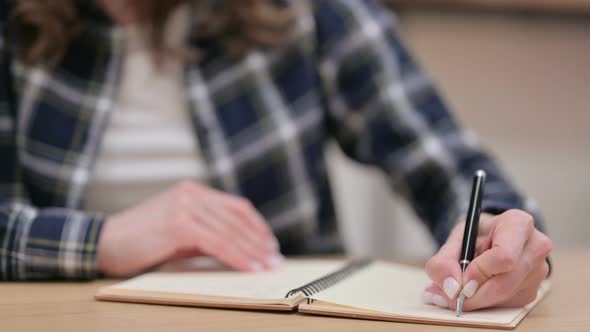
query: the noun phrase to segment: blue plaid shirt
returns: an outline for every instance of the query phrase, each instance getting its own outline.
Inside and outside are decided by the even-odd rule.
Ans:
[[[225,55],[215,40],[193,39],[189,43],[206,51],[206,59],[185,63],[184,90],[207,169],[205,182],[210,186],[245,197],[263,214],[279,239],[283,254],[329,253],[342,251],[325,163],[324,145],[334,138],[346,154],[361,163],[378,166],[384,171],[392,188],[408,200],[438,242],[442,243],[465,210],[474,170],[483,168],[489,174],[483,210],[497,214],[509,208],[531,209],[494,163],[482,150],[473,135],[459,126],[449,113],[428,79],[412,59],[396,34],[396,20],[387,9],[374,2],[353,0],[318,0],[296,21],[294,41],[279,49],[256,48],[238,59]],[[8,33],[7,19],[12,7],[2,0],[0,19],[0,279],[74,278],[81,279],[96,277],[96,248],[105,216],[82,210],[84,195],[104,130],[113,111],[121,79],[125,34],[111,22],[93,1],[80,1],[80,10],[89,25],[70,45],[62,62],[54,68],[24,66],[15,51],[20,36]]]

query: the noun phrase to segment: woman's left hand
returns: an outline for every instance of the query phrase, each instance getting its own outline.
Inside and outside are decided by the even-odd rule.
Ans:
[[[536,297],[540,284],[547,276],[549,269],[546,259],[552,249],[552,241],[534,227],[533,217],[522,210],[510,210],[496,216],[482,213],[477,241],[476,258],[470,263],[463,276],[458,262],[460,253],[464,228],[464,223],[456,226],[444,245],[426,264],[426,271],[433,283],[424,293],[423,300],[427,303],[455,310],[457,298],[461,291],[466,295],[463,310],[469,311],[487,307],[514,307],[523,306],[533,301]]]

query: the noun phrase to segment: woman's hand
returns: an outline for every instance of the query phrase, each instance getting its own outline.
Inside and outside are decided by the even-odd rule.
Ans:
[[[99,239],[97,264],[100,272],[110,276],[127,276],[139,273],[149,268],[175,258],[203,255],[212,256],[232,268],[244,271],[254,271],[272,267],[280,263],[282,257],[278,250],[278,242],[263,218],[247,200],[212,189],[195,182],[185,181],[151,199],[136,206],[108,218]]]
[[[533,301],[536,297],[540,283],[546,278],[549,269],[546,259],[552,249],[552,241],[542,233],[535,229],[532,216],[522,210],[510,210],[497,216],[482,214],[480,221],[477,242],[476,256],[466,270],[462,278],[458,260],[460,253],[464,228],[464,223],[457,225],[442,248],[426,263],[426,272],[434,283],[424,292],[424,302],[442,307],[456,309],[456,300],[461,291],[465,294],[464,311],[469,311],[487,307],[514,307],[523,306]]]

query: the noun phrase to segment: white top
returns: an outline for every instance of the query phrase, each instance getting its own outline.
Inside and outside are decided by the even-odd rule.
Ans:
[[[126,55],[119,97],[110,118],[87,190],[85,204],[86,210],[113,213],[130,207],[147,199],[163,191],[177,182],[186,179],[198,179],[203,173],[203,164],[196,138],[194,134],[183,88],[182,61],[178,59],[168,59],[161,68],[157,69],[150,54],[141,38],[137,27],[126,27],[128,39]],[[188,30],[189,14],[186,7],[179,7],[174,13],[166,26],[165,39],[169,46],[182,46]]]

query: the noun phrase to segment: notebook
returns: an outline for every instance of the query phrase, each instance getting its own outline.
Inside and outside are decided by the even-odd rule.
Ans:
[[[95,298],[100,300],[190,306],[295,311],[311,314],[390,321],[460,326],[487,327],[513,329],[550,290],[549,281],[544,281],[534,302],[522,308],[488,309],[463,313],[458,319],[452,311],[421,303],[422,293],[430,282],[423,269],[410,266],[381,261],[363,260],[344,262],[340,260],[309,260],[301,259],[288,261],[276,270],[252,273],[229,271],[216,266],[194,260],[167,266],[158,271],[148,273],[99,290]]]

